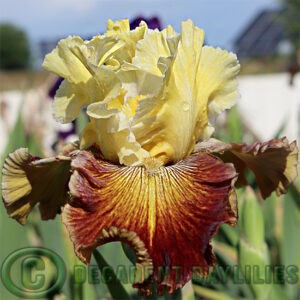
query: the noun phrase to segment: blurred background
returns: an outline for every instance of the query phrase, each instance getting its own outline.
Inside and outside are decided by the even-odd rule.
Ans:
[[[290,141],[300,139],[300,0],[141,0],[42,0],[9,0],[1,3],[0,18],[0,151],[1,167],[6,154],[17,148],[27,146],[30,152],[40,156],[54,155],[66,142],[78,140],[78,134],[87,122],[84,113],[73,123],[63,125],[56,123],[52,117],[51,103],[61,80],[41,69],[41,64],[45,55],[54,49],[59,40],[70,35],[80,35],[84,40],[105,31],[108,18],[115,20],[128,17],[133,29],[142,20],[146,21],[149,27],[161,29],[170,24],[180,33],[180,22],[189,18],[206,33],[205,44],[229,50],[237,54],[241,64],[241,72],[238,80],[241,97],[234,108],[218,117],[215,137],[225,141],[246,142],[263,141],[286,135]],[[240,221],[236,228],[223,225],[214,240],[214,247],[220,265],[238,265],[243,277],[243,266],[248,264],[267,265],[296,265],[300,271],[300,181],[296,182],[285,197],[270,196],[263,204],[254,184],[250,177],[251,189],[237,191],[240,197]],[[33,246],[47,247],[59,253],[68,263],[68,274],[67,281],[62,290],[57,291],[58,299],[101,299],[113,297],[109,285],[73,284],[73,266],[80,263],[75,257],[59,219],[41,223],[37,213],[32,213],[27,227],[22,227],[6,216],[4,206],[0,202],[0,265],[8,254],[22,247]],[[299,280],[294,284],[283,283],[258,287],[250,283],[237,285],[230,281],[222,284],[194,282],[172,296],[164,296],[170,299],[300,299]],[[112,267],[121,264],[130,265],[131,261],[126,257],[120,242],[100,247],[101,254]],[[254,250],[260,255],[249,261],[244,257],[250,257],[255,243],[256,236],[262,236],[264,243]],[[0,299],[17,299],[0,283]],[[125,288],[132,298],[139,299],[135,292],[128,283]],[[243,223],[251,213],[255,215],[254,219]],[[248,240],[247,247],[242,242],[245,235]],[[247,236],[250,226],[253,233]],[[49,269],[50,277],[56,275]],[[49,294],[49,300],[55,296]]]

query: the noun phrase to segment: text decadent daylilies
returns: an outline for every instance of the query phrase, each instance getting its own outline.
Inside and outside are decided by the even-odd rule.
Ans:
[[[232,106],[238,96],[236,79],[239,69],[239,63],[233,53],[203,45],[204,33],[189,20],[181,23],[181,34],[176,33],[170,25],[162,31],[148,29],[144,21],[135,29],[130,31],[128,19],[114,22],[109,19],[106,32],[85,42],[79,37],[69,37],[59,42],[57,47],[46,57],[42,67],[64,78],[55,98],[54,115],[59,122],[67,123],[75,119],[84,106],[90,121],[81,133],[80,143],[69,145],[56,157],[41,159],[28,153],[26,148],[18,149],[7,157],[3,168],[2,187],[3,198],[8,214],[23,225],[34,205],[38,203],[42,219],[51,219],[61,212],[62,220],[68,230],[77,255],[83,262],[89,263],[92,251],[98,246],[111,241],[122,241],[128,244],[135,250],[137,265],[152,267],[151,281],[139,280],[133,285],[143,294],[151,294],[153,282],[157,281],[158,292],[162,292],[165,285],[169,293],[184,285],[193,275],[193,266],[200,266],[205,274],[216,261],[209,242],[223,222],[234,226],[237,221],[237,208],[234,185],[246,185],[245,170],[250,169],[255,174],[262,197],[266,198],[275,190],[278,195],[285,193],[288,186],[297,176],[297,160],[298,150],[295,142],[289,144],[286,138],[248,146],[241,143],[226,143],[210,138],[214,130],[213,121],[218,114]],[[158,267],[180,266],[179,282],[177,272],[172,272],[162,279],[158,278]]]

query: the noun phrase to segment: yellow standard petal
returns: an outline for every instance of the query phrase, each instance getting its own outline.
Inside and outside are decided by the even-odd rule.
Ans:
[[[44,69],[66,79],[70,82],[76,84],[82,82],[87,82],[90,78],[91,74],[78,56],[78,51],[80,51],[80,47],[83,46],[84,42],[80,37],[76,36],[73,37],[69,36],[69,37],[60,41],[57,46],[50,54],[46,55],[45,59],[42,66]]]
[[[236,100],[239,96],[237,89],[237,85],[236,76],[238,75],[240,68],[236,55],[230,52],[228,52],[219,48],[215,49],[212,47],[204,46],[202,50],[199,70],[196,78],[197,82],[198,92],[197,99],[207,99],[207,108],[208,120],[211,120],[225,110],[230,108],[234,105]],[[198,140],[203,140],[209,138],[214,130],[210,121],[206,130],[200,130]]]
[[[84,41],[79,37],[69,37],[59,42],[57,47],[52,52],[46,56],[42,67],[48,71],[52,72],[65,79],[56,95],[54,103],[54,117],[60,122],[67,123],[75,119],[82,107],[91,103],[99,101],[103,101],[108,98],[119,93],[121,85],[115,73],[103,65],[111,56],[113,52],[124,46],[124,42],[113,37],[104,37],[98,36],[89,41]]]
[[[204,38],[204,32],[193,25],[192,21],[182,23],[181,34],[174,57],[168,62],[166,56],[171,54],[170,49],[162,54],[165,56],[165,66],[164,81],[162,89],[151,101],[142,100],[136,114],[133,130],[137,139],[145,150],[149,151],[151,156],[159,158],[165,163],[172,161],[177,161],[188,155],[191,152],[196,140],[195,133],[201,114],[205,114],[205,105],[198,100],[196,96],[197,89],[196,82],[196,77],[199,66],[202,45]],[[163,49],[168,45],[163,38],[161,42]],[[143,55],[147,56],[146,49]]]
[[[233,104],[237,96],[235,78],[239,69],[239,65],[235,55],[222,50],[209,47],[202,47],[204,39],[204,31],[194,26],[193,21],[182,22],[180,37],[170,28],[166,29],[162,35],[158,32],[152,32],[137,44],[136,56],[132,63],[135,67],[147,70],[163,78],[162,88],[150,99],[146,98],[140,101],[132,125],[132,129],[136,139],[144,149],[148,151],[152,157],[161,159],[164,163],[175,162],[189,155],[192,151],[197,141],[209,138],[213,131],[211,118]]]
[[[114,22],[111,20],[108,21],[105,36],[114,36],[120,39],[125,42],[124,47],[118,51],[114,53],[113,57],[122,64],[122,63],[127,62],[131,62],[131,61],[135,54],[136,43],[140,40],[144,38],[145,33],[147,32],[148,28],[146,23],[142,21],[138,27],[131,31],[129,21],[126,17],[126,19]]]
[[[181,31],[179,35],[170,25],[162,31],[148,29],[144,21],[134,30],[130,30],[129,21],[125,19],[114,22],[109,19],[105,35],[95,37],[90,41],[83,41],[77,37],[71,37],[60,42],[55,50],[45,58],[44,67],[66,78],[58,91],[54,104],[54,115],[60,122],[70,122],[76,117],[83,106],[88,106],[87,112],[92,121],[81,135],[81,147],[85,148],[96,143],[101,149],[105,158],[113,162],[129,165],[142,165],[149,157],[160,160],[162,164],[179,161],[191,153],[197,141],[208,139],[214,131],[213,122],[215,116],[233,105],[238,95],[235,77],[240,69],[235,55],[224,50],[203,46],[204,32],[190,20],[181,23]]]
[[[131,128],[131,120],[135,113],[138,103],[142,96],[138,96],[134,98],[126,98],[126,92],[123,88],[120,93],[116,98],[112,99],[108,102],[100,102],[89,105],[87,111],[88,114],[91,119],[91,123],[87,125],[87,126],[83,133],[82,138],[81,148],[95,144],[99,145],[101,151],[106,159],[112,162],[128,165],[141,165],[149,156],[148,152],[141,148],[140,144],[137,142]]]

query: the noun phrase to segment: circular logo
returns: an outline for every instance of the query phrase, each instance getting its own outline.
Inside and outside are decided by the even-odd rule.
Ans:
[[[3,284],[10,292],[19,297],[36,299],[37,298],[42,298],[60,289],[64,284],[66,277],[66,268],[64,262],[61,257],[49,249],[31,247],[17,250],[8,256],[3,262],[1,270],[1,277]],[[15,281],[12,278],[12,269],[17,260],[21,260],[20,268],[21,282],[21,287],[17,285]],[[50,283],[46,284],[47,278],[47,269],[56,270],[56,276],[52,277]],[[46,260],[49,263],[46,265]]]

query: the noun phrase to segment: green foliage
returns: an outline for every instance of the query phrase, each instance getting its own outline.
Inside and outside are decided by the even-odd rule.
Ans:
[[[113,300],[122,299],[126,300],[130,300],[131,299],[129,295],[127,293],[125,289],[122,285],[118,280],[117,277],[110,266],[109,265],[105,260],[99,251],[95,250],[94,250],[93,254],[98,266],[102,273],[106,268],[107,272],[107,276],[110,280],[107,283],[108,288],[111,294]]]
[[[233,106],[228,112],[227,110],[227,117],[226,124],[223,126],[219,126],[217,127],[215,132],[214,137],[221,140],[225,142],[243,142],[243,134],[244,132],[243,125],[238,113],[237,106]]]
[[[26,33],[21,29],[11,24],[1,24],[0,27],[0,69],[6,70],[21,69],[25,69],[29,67],[30,53],[29,45]]]
[[[251,188],[247,188],[246,190],[243,208],[241,213],[243,216],[242,229],[240,233],[239,252],[238,254],[239,258],[239,263],[242,272],[246,280],[248,281],[256,295],[256,299],[267,299],[271,286],[270,284],[266,285],[260,284],[266,280],[266,266],[270,264],[267,246],[265,242],[263,216],[262,212],[255,195]],[[250,272],[247,272],[247,268],[249,268]]]
[[[87,116],[82,110],[79,114],[79,115],[76,120],[76,131],[77,135],[80,135],[83,130],[88,123],[89,121]]]
[[[295,200],[297,199],[293,197],[293,192],[289,191],[284,200],[283,205],[282,235],[282,239],[280,245],[280,251],[281,258],[283,265],[288,266],[297,266],[299,272],[300,269],[300,237],[299,233],[300,223],[300,210],[297,206]],[[286,284],[288,296],[292,299],[296,299],[300,296],[299,294],[300,284],[298,279],[298,284]]]
[[[2,264],[3,260],[11,253],[16,250],[20,248],[28,246],[29,242],[26,232],[26,228],[21,226],[17,222],[13,222],[8,216],[5,209],[2,200],[0,206],[0,238],[3,242],[3,246],[0,249],[0,263]],[[21,115],[20,113],[14,128],[11,133],[11,136],[4,152],[3,159],[1,156],[1,170],[3,165],[4,159],[9,152],[11,152],[20,147],[24,147],[26,144],[26,136],[23,127],[22,122]],[[17,299],[17,297],[13,297],[10,292],[5,289],[3,285],[2,286],[0,282],[0,294],[2,299]],[[0,180],[1,178],[1,172],[0,174]],[[1,185],[0,188],[1,191]]]

